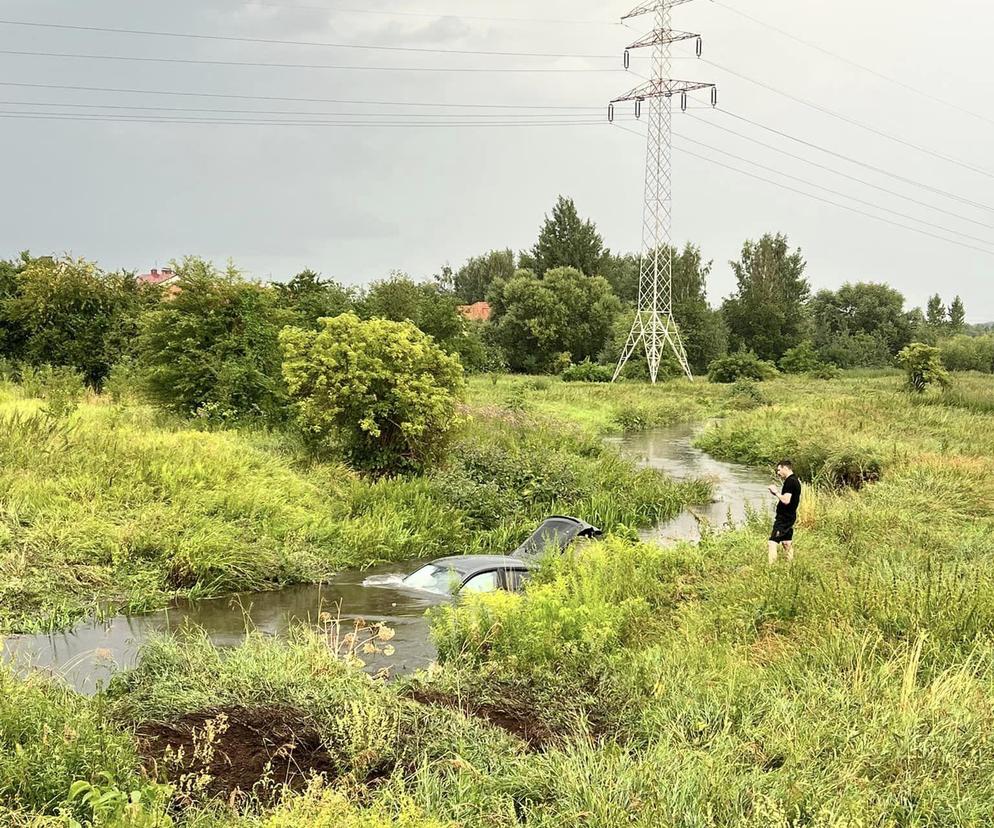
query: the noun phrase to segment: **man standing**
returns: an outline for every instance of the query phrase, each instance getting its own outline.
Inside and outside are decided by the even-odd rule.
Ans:
[[[777,491],[776,485],[770,485],[769,492],[778,499],[772,533],[768,545],[769,564],[776,564],[778,557],[778,546],[782,544],[788,561],[793,561],[793,532],[801,495],[801,484],[792,467],[792,461],[785,459],[779,462],[776,468],[777,475],[783,482],[781,492]]]

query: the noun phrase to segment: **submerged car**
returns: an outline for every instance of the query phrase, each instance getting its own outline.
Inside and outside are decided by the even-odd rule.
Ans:
[[[602,534],[600,529],[575,518],[563,516],[555,516],[547,519],[509,556],[470,555],[441,558],[425,565],[403,579],[401,583],[405,587],[449,595],[458,593],[491,592],[499,590],[519,591],[537,564],[536,556],[547,549],[564,550],[578,538],[592,538]]]

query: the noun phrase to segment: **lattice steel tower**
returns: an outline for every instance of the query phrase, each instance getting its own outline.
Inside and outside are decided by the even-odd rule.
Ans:
[[[651,0],[642,3],[621,19],[625,20],[650,13],[655,15],[655,30],[626,48],[624,58],[625,68],[629,66],[631,49],[652,47],[651,80],[611,102],[608,119],[613,120],[615,103],[634,100],[636,116],[640,118],[643,101],[648,103],[648,130],[642,248],[637,313],[632,329],[614,375],[615,380],[638,349],[644,347],[652,383],[656,382],[664,350],[672,349],[684,373],[693,379],[681,336],[672,312],[672,277],[673,269],[671,239],[672,211],[672,97],[679,94],[682,109],[686,109],[688,92],[710,88],[712,106],[717,104],[717,91],[714,84],[669,79],[672,43],[696,39],[697,56],[701,54],[702,44],[700,35],[671,30],[671,8],[691,0]]]

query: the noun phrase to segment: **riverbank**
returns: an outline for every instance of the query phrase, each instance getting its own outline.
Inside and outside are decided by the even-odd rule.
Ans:
[[[144,612],[163,607],[179,596],[198,597],[324,581],[343,569],[469,552],[502,553],[515,546],[550,512],[576,513],[605,528],[651,525],[680,511],[686,503],[708,499],[706,486],[673,483],[620,457],[585,430],[507,409],[470,407],[470,420],[457,438],[448,465],[429,476],[375,480],[358,475],[339,462],[313,459],[284,434],[245,429],[201,430],[193,424],[165,418],[140,405],[119,406],[100,396],[89,399],[68,421],[51,419],[40,411],[40,404],[10,386],[0,391],[0,634],[63,627],[90,613]]]
[[[482,596],[436,613],[432,621],[440,666],[392,686],[373,681],[328,652],[329,631],[303,632],[289,644],[256,637],[237,649],[219,650],[200,638],[150,645],[138,669],[117,680],[107,695],[88,702],[34,680],[18,683],[0,669],[0,743],[24,748],[0,752],[0,800],[29,820],[62,806],[90,819],[89,805],[64,803],[74,780],[91,779],[110,793],[136,790],[144,823],[105,820],[101,825],[162,825],[168,800],[184,803],[169,819],[195,828],[288,828],[295,825],[354,826],[690,826],[694,828],[867,828],[881,826],[985,826],[994,807],[994,755],[987,748],[994,733],[994,584],[990,583],[994,549],[994,421],[976,405],[921,404],[900,392],[893,377],[829,380],[780,379],[760,386],[761,400],[737,400],[730,389],[701,390],[700,410],[722,405],[725,417],[698,441],[717,453],[759,465],[794,451],[818,477],[818,459],[873,447],[879,473],[859,486],[823,473],[803,494],[795,564],[770,568],[765,562],[766,521],[671,547],[636,543],[625,529],[582,553],[551,560],[524,594]],[[271,783],[289,763],[277,750],[255,793],[234,800],[238,809],[208,801],[203,788],[159,789],[136,769],[178,779],[162,752],[155,764],[138,735],[176,733],[182,743],[236,748],[258,711],[271,711],[272,732],[256,733],[279,748],[286,723],[320,743],[315,766],[325,771],[331,787],[287,794],[274,806]],[[554,385],[522,391],[526,407],[561,391]],[[965,377],[972,399],[994,394],[994,388]],[[608,420],[608,398],[588,420],[589,432]],[[187,779],[220,776],[203,757]]]

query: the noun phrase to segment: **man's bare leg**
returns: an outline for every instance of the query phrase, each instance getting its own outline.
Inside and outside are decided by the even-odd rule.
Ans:
[[[784,541],[783,545],[786,557],[788,562],[792,562],[794,560],[794,556],[793,545],[792,541]]]
[[[774,541],[769,541],[768,546],[768,561],[771,566],[777,563],[778,555],[778,544]]]

